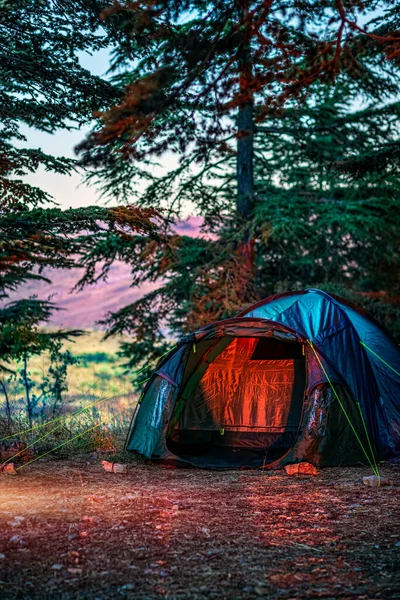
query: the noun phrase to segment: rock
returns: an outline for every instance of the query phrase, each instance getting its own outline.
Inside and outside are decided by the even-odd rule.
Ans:
[[[14,467],[14,463],[9,463],[1,467],[1,471],[6,474],[9,475],[17,475],[17,472]]]
[[[2,560],[6,558],[5,554],[1,553],[0,554],[0,560]]]
[[[119,474],[123,473],[127,473],[128,469],[128,465],[126,464],[114,463],[102,460],[101,462],[104,470],[108,472],[119,473]]]
[[[61,571],[63,569],[63,565],[59,564],[53,564],[51,567],[52,570]]]
[[[7,523],[12,527],[17,527],[21,526],[24,521],[25,521],[25,517],[21,516],[15,516],[13,520]]]
[[[319,472],[316,467],[311,464],[307,462],[301,462],[301,463],[286,465],[284,468],[287,474],[291,476],[296,475],[310,475],[315,476],[319,474]]]
[[[9,540],[10,543],[20,543],[22,539],[20,535],[13,535]]]
[[[362,479],[364,485],[372,487],[388,486],[392,486],[393,485],[393,481],[385,477],[379,477],[375,475],[371,476],[367,476]]]
[[[268,592],[268,591],[265,587],[259,586],[255,586],[254,590],[257,596],[266,596]]]
[[[82,517],[82,521],[90,523],[97,523],[99,520],[99,518],[95,516],[89,516],[85,515]]]
[[[80,568],[71,567],[67,569],[68,573],[70,573],[72,575],[78,575],[82,574],[82,569]]]

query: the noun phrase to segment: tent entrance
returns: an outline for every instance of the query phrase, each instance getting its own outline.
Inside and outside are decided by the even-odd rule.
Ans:
[[[176,408],[179,412],[173,420],[174,425],[167,438],[167,446],[170,451],[182,458],[203,466],[220,466],[259,465],[277,460],[293,446],[296,439],[301,417],[306,379],[305,359],[301,344],[281,341],[270,337],[260,338],[236,338],[227,341],[219,355],[215,356],[206,369],[202,368],[194,389],[185,400],[177,403]]]

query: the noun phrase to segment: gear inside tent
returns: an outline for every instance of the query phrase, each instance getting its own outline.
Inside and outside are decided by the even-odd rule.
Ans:
[[[259,302],[233,318],[213,323],[182,339],[172,351],[163,358],[150,378],[135,411],[125,447],[152,459],[171,460],[209,468],[248,467],[272,468],[286,464],[306,461],[318,466],[369,464],[374,470],[378,460],[400,451],[400,351],[390,336],[365,312],[341,299],[318,290],[309,290],[281,294]]]

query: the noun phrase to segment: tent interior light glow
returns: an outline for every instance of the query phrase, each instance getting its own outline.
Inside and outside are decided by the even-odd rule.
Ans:
[[[214,323],[181,340],[173,350],[161,360],[145,389],[127,439],[127,448],[154,459],[170,459],[209,468],[248,467],[273,467],[295,462],[306,461],[322,466],[369,464],[373,467],[377,460],[400,450],[400,351],[389,335],[366,313],[342,300],[319,290],[313,290],[281,294],[262,301],[231,319]]]

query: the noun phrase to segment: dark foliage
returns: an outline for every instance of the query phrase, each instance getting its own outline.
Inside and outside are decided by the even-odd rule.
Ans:
[[[369,306],[395,334],[399,335],[396,303],[399,295],[399,167],[397,153],[399,137],[398,70],[400,36],[398,32],[399,8],[395,2],[317,2],[197,1],[118,3],[103,13],[104,20],[120,28],[121,38],[113,54],[114,81],[126,88],[122,102],[99,114],[99,127],[80,148],[83,163],[97,168],[89,174],[108,195],[124,199],[136,192],[140,205],[165,207],[170,215],[179,216],[188,202],[204,219],[202,239],[170,236],[168,256],[159,248],[150,264],[143,263],[133,283],[158,282],[160,288],[106,319],[110,334],[129,332],[135,341],[122,347],[132,367],[146,356],[160,356],[167,346],[167,332],[179,335],[215,319],[230,316],[249,303],[280,290],[319,286]],[[177,167],[164,174],[149,168],[166,150],[177,157]],[[378,17],[368,17],[379,7]]]
[[[56,307],[52,302],[34,298],[22,299],[6,304],[10,291],[16,291],[20,284],[30,279],[47,279],[42,273],[43,267],[72,268],[76,262],[71,253],[76,247],[76,241],[68,239],[67,232],[76,232],[76,223],[82,218],[80,213],[69,223],[70,214],[65,214],[62,220],[59,210],[46,208],[51,199],[44,190],[26,183],[24,177],[40,168],[60,174],[69,174],[77,168],[76,161],[68,158],[50,156],[37,147],[28,147],[28,136],[32,137],[35,130],[53,133],[61,129],[72,129],[89,122],[94,109],[107,105],[118,98],[117,88],[101,78],[94,76],[80,65],[79,53],[91,53],[106,47],[109,42],[105,33],[100,28],[99,12],[109,3],[95,0],[52,0],[46,3],[39,0],[7,0],[0,5],[0,107],[0,298],[4,303],[0,309],[0,358],[4,369],[11,360],[24,362],[23,375],[27,396],[28,416],[32,418],[32,407],[29,396],[27,361],[34,354],[60,352],[60,340],[82,334],[78,331],[44,332],[40,326],[49,322]],[[55,377],[62,386],[63,375]]]
[[[0,153],[0,206],[2,211],[40,205],[49,200],[49,196],[41,189],[25,184],[21,178],[28,173],[33,172],[41,166],[47,170],[62,174],[69,173],[76,168],[75,161],[46,154],[39,148],[27,148],[26,143],[27,127],[51,133],[61,128],[71,129],[89,122],[93,110],[104,107],[117,98],[116,88],[106,81],[93,75],[79,64],[79,53],[91,53],[107,46],[109,42],[106,35],[99,30],[99,12],[109,3],[95,0],[52,0],[46,3],[39,0],[8,0],[0,6],[0,59],[2,67],[0,78],[0,126],[1,130]]]
[[[1,92],[4,96],[3,189],[0,220],[0,268],[3,296],[29,278],[43,277],[42,267],[85,268],[78,288],[105,278],[114,259],[132,265],[132,285],[139,286],[145,281],[158,284],[158,289],[106,318],[108,334],[131,333],[134,341],[122,348],[132,367],[147,357],[161,356],[169,345],[170,334],[179,335],[215,319],[230,316],[247,304],[276,291],[318,285],[371,305],[393,331],[396,326],[396,300],[399,294],[398,189],[399,104],[393,100],[398,88],[398,64],[400,53],[399,6],[391,0],[385,1],[382,16],[368,18],[383,3],[372,0],[307,2],[272,0],[190,0],[127,2],[73,1],[42,4],[39,0],[16,3],[11,0],[1,10],[2,26],[17,69],[8,68]],[[129,204],[135,196],[139,205],[108,209],[93,207],[71,211],[43,208],[47,195],[17,179],[40,166],[66,174],[77,167],[74,161],[46,156],[39,150],[21,150],[19,123],[50,132],[87,122],[95,108],[99,126],[80,147],[82,166],[89,168],[87,179],[100,185],[105,194]],[[113,45],[110,83],[92,76],[79,66],[78,52],[94,50]],[[176,236],[168,227],[189,203],[204,219],[201,239]],[[177,166],[164,174],[155,164],[167,151],[176,157]],[[17,27],[20,41],[14,45],[12,31]]]

